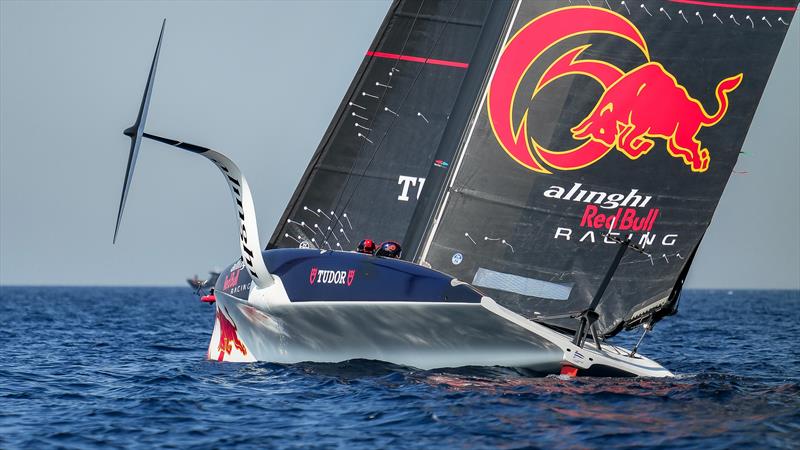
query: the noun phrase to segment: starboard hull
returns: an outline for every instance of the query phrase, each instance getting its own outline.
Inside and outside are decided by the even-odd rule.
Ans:
[[[540,375],[558,374],[565,363],[578,368],[586,375],[651,376],[672,376],[670,372],[648,358],[624,356],[626,352],[605,345],[602,352],[589,348],[574,348],[569,337],[516,315],[488,299],[478,304],[402,302],[311,302],[282,304],[270,306],[256,305],[223,293],[217,296],[215,325],[208,351],[208,359],[236,362],[268,361],[277,363],[320,362],[339,362],[354,359],[371,359],[424,369],[472,366],[497,366],[521,368]]]

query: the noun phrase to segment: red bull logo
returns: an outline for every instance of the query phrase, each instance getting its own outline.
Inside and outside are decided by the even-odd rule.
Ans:
[[[234,323],[224,315],[218,307],[216,313],[216,318],[219,324],[220,335],[218,347],[219,354],[218,357],[218,361],[223,361],[226,354],[230,355],[234,348],[238,349],[243,355],[247,355],[248,352],[246,347],[238,337],[237,328]]]
[[[711,115],[661,63],[651,61],[646,42],[637,28],[626,18],[612,11],[595,7],[581,6],[558,9],[538,17],[524,26],[509,40],[500,57],[488,91],[487,106],[490,124],[498,142],[510,157],[523,166],[540,173],[550,173],[554,170],[575,170],[594,164],[614,148],[633,161],[648,153],[655,144],[654,139],[665,139],[668,154],[680,159],[694,172],[706,172],[712,156],[697,137],[702,128],[714,126],[722,120],[728,110],[730,93],[738,88],[744,77],[741,73],[721,80],[716,87],[717,110]],[[625,40],[638,48],[646,62],[626,72],[608,62],[579,58],[592,44],[575,47],[559,57],[545,70],[534,88],[531,99],[552,82],[568,75],[587,76],[599,83],[604,92],[593,109],[582,121],[571,128],[572,136],[579,143],[572,149],[555,151],[547,148],[527,131],[528,110],[516,125],[512,117],[512,109],[523,78],[529,69],[553,46],[571,37],[600,33]]]
[[[223,290],[228,290],[234,287],[238,284],[239,276],[241,269],[231,272],[227,275],[225,277],[223,285]]]

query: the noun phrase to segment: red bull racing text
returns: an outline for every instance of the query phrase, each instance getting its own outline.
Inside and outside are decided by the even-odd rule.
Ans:
[[[586,203],[581,216],[575,222],[556,227],[553,233],[553,239],[577,240],[579,242],[605,242],[613,245],[615,241],[604,238],[603,234],[627,237],[641,246],[650,246],[658,244],[665,246],[676,245],[678,234],[657,235],[653,230],[661,211],[660,208],[652,207],[646,208],[654,197],[640,193],[639,189],[632,189],[627,193],[614,193],[588,188],[581,183],[574,183],[568,188],[556,185],[551,186],[541,194],[548,199]]]

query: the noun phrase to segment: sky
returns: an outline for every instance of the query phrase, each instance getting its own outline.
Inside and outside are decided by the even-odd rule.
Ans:
[[[214,166],[204,159],[146,140],[142,145],[117,244],[111,244],[130,140],[121,132],[135,120],[162,18],[167,23],[146,131],[210,147],[227,154],[242,167],[253,192],[263,242],[267,241],[332,117],[387,10],[388,1],[182,2],[0,1],[0,285],[181,285],[185,278],[227,265],[238,256],[238,236],[228,189]],[[743,148],[745,153],[730,180],[686,283],[691,288],[800,288],[800,24],[795,16]]]

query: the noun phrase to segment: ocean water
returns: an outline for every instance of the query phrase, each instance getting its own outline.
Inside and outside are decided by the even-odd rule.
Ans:
[[[373,361],[352,361],[335,364],[237,364],[206,361],[205,355],[213,323],[213,308],[197,301],[188,288],[58,288],[0,287],[0,340],[3,352],[0,367],[0,448],[106,448],[110,447],[275,448],[788,448],[800,447],[800,356],[796,344],[800,323],[800,291],[691,291],[684,293],[679,314],[660,322],[644,343],[641,351],[680,375],[673,379],[531,378],[507,368],[477,368],[425,371]],[[629,345],[634,335],[616,340]]]

